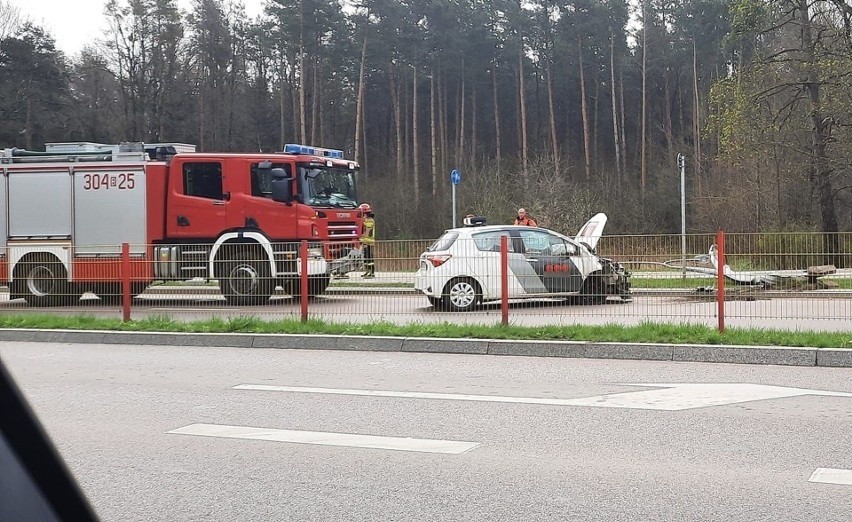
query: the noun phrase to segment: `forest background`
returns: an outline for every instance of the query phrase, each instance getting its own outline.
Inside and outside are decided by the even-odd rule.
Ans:
[[[488,216],[491,222],[509,222],[519,206],[525,207],[545,226],[571,234],[591,215],[602,210],[610,216],[607,234],[680,232],[680,190],[677,154],[686,156],[688,232],[851,231],[852,219],[852,6],[847,0],[383,0],[268,0],[260,17],[248,18],[239,0],[193,0],[188,10],[180,10],[175,0],[109,0],[95,17],[106,17],[110,28],[73,56],[64,55],[48,32],[30,21],[7,1],[0,0],[0,147],[42,148],[45,142],[86,141],[109,143],[129,141],[193,143],[202,151],[280,151],[286,142],[336,148],[361,163],[359,200],[371,202],[377,211],[382,238],[430,238],[451,225],[449,171],[459,169],[464,177],[458,188],[459,212]],[[841,243],[827,239],[826,248],[837,249]]]

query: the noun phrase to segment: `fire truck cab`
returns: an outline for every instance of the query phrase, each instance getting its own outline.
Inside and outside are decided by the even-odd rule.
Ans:
[[[357,245],[363,217],[357,208],[355,176],[359,164],[343,159],[341,151],[289,143],[281,153],[197,153],[193,145],[124,143],[117,145],[78,142],[48,144],[44,152],[5,149],[0,160],[0,281],[9,285],[12,298],[24,297],[31,305],[50,306],[71,303],[90,290],[105,298],[120,295],[122,243],[130,243],[132,291],[139,294],[154,280],[216,279],[230,305],[264,304],[278,285],[295,295],[303,269],[308,272],[310,295],[322,293],[329,284],[329,266]],[[309,262],[303,267],[299,255],[300,241],[309,240]]]

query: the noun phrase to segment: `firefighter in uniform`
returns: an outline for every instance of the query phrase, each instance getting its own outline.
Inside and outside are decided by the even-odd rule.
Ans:
[[[536,227],[538,226],[534,218],[528,214],[524,208],[519,208],[517,216],[512,224],[517,225]]]
[[[359,208],[365,216],[362,233],[359,239],[364,249],[364,260],[365,272],[362,277],[367,278],[375,278],[375,262],[373,248],[375,241],[375,223],[373,209],[368,203],[362,203]]]

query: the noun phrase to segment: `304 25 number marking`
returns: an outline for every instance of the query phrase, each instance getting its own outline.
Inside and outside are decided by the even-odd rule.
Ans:
[[[111,173],[106,173],[102,174],[85,174],[83,178],[83,190],[107,190],[111,189],[124,190],[133,190],[135,187],[134,173],[121,173],[117,174]]]

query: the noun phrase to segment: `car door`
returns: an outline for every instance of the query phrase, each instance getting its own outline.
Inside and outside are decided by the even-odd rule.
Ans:
[[[525,260],[540,281],[541,292],[552,293],[566,293],[579,291],[582,284],[582,276],[572,256],[577,254],[575,247],[556,234],[540,229],[521,229],[518,234],[523,243]]]

